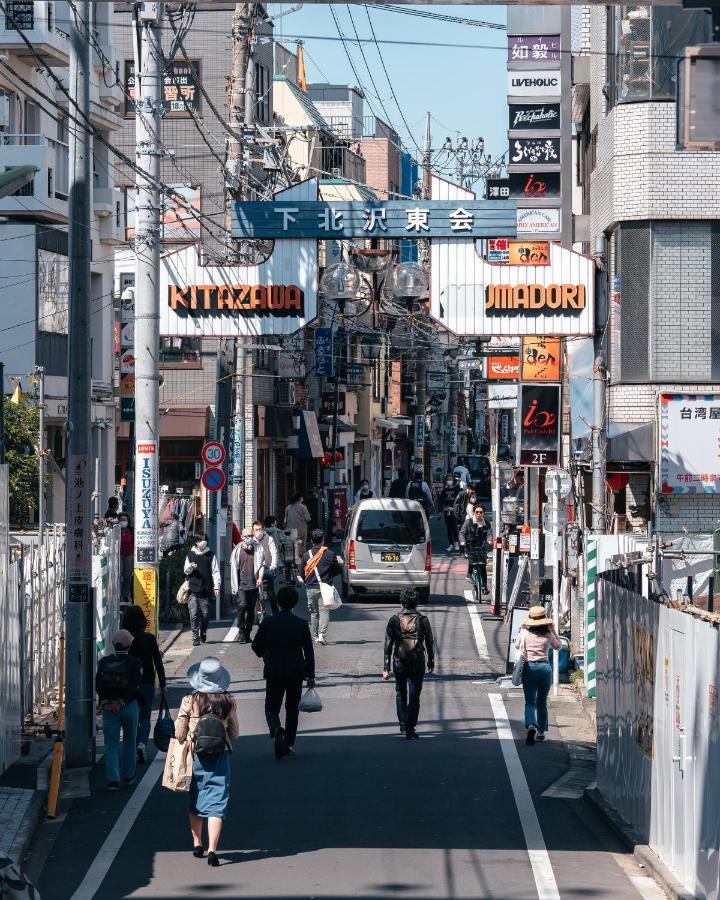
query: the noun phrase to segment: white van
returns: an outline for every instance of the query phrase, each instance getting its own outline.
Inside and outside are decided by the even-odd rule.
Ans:
[[[405,586],[418,589],[420,600],[424,602],[429,598],[431,571],[431,542],[428,521],[423,508],[417,501],[402,499],[378,498],[358,501],[349,512],[342,547],[343,566],[342,571],[343,594],[347,600],[359,593],[371,592],[382,593],[399,593]]]

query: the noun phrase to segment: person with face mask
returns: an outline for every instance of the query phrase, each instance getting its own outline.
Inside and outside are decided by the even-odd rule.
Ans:
[[[474,508],[472,518],[467,519],[460,530],[460,545],[467,550],[468,562],[467,580],[472,580],[472,574],[473,566],[478,565],[482,595],[485,596],[489,594],[487,583],[487,547],[489,526],[485,519],[483,508],[479,505]]]
[[[265,556],[263,547],[254,537],[252,528],[246,528],[242,530],[241,541],[234,549],[231,558],[231,590],[238,600],[237,624],[238,632],[237,640],[241,643],[249,643],[255,619],[255,612],[259,596],[259,589],[263,581]]]
[[[118,519],[118,523],[121,529],[120,538],[121,576],[121,602],[132,602],[132,584],[134,564],[134,539],[133,532],[128,515],[125,513],[120,513]]]
[[[437,506],[438,519],[443,516],[445,521],[449,544],[446,552],[449,553],[459,550],[459,539],[458,522],[453,508],[456,497],[460,492],[460,487],[450,473],[446,478],[443,488],[439,496]]]
[[[264,581],[266,593],[273,615],[278,611],[275,602],[275,579],[278,567],[278,549],[275,541],[262,522],[256,520],[253,524],[254,540],[263,548],[264,574]]]
[[[363,479],[360,484],[360,486],[354,497],[355,502],[362,500],[373,498],[375,496],[374,492],[370,487],[368,479]]]
[[[195,542],[186,559],[184,569],[189,585],[189,595],[188,604],[193,646],[206,642],[209,617],[209,603],[212,595],[219,596],[221,580],[217,559],[208,546],[208,535],[202,531],[195,535]]]

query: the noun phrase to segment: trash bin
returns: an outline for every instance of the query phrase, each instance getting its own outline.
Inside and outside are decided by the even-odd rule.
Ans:
[[[564,674],[568,672],[570,659],[570,653],[569,642],[566,638],[562,637],[560,639],[562,645],[559,654],[559,673]],[[552,666],[553,662],[553,655],[555,651],[551,648],[549,652],[549,660]]]

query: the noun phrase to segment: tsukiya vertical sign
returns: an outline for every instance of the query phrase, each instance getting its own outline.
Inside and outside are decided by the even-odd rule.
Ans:
[[[520,384],[519,389],[518,412],[518,465],[539,466],[554,466],[559,464],[560,454],[561,390],[560,384]]]
[[[157,469],[155,458],[157,454],[157,445],[153,443],[138,443],[136,451],[136,529],[135,536],[137,562],[154,565],[157,561],[157,551],[158,537],[156,528],[158,500],[158,491],[156,475]]]

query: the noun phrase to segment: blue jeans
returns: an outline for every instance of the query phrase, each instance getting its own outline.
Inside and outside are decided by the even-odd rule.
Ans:
[[[154,684],[140,684],[140,691],[145,701],[145,706],[139,708],[139,719],[138,726],[137,743],[146,746],[148,742],[151,725],[151,718],[155,692],[155,688]]]
[[[547,731],[548,725],[548,718],[547,699],[552,679],[552,669],[549,662],[526,662],[523,669],[522,682],[525,700],[525,726],[535,725],[541,733]]]
[[[116,713],[103,709],[103,724],[105,743],[104,753],[106,777],[108,782],[119,782],[121,765],[120,746],[120,735],[122,730],[122,778],[128,780],[134,777],[136,768],[136,742],[138,726],[139,708],[137,701],[133,700]]]
[[[419,717],[420,698],[424,677],[424,665],[412,671],[399,666],[394,666],[394,673],[396,689],[396,707],[399,724],[409,732],[414,731]]]

